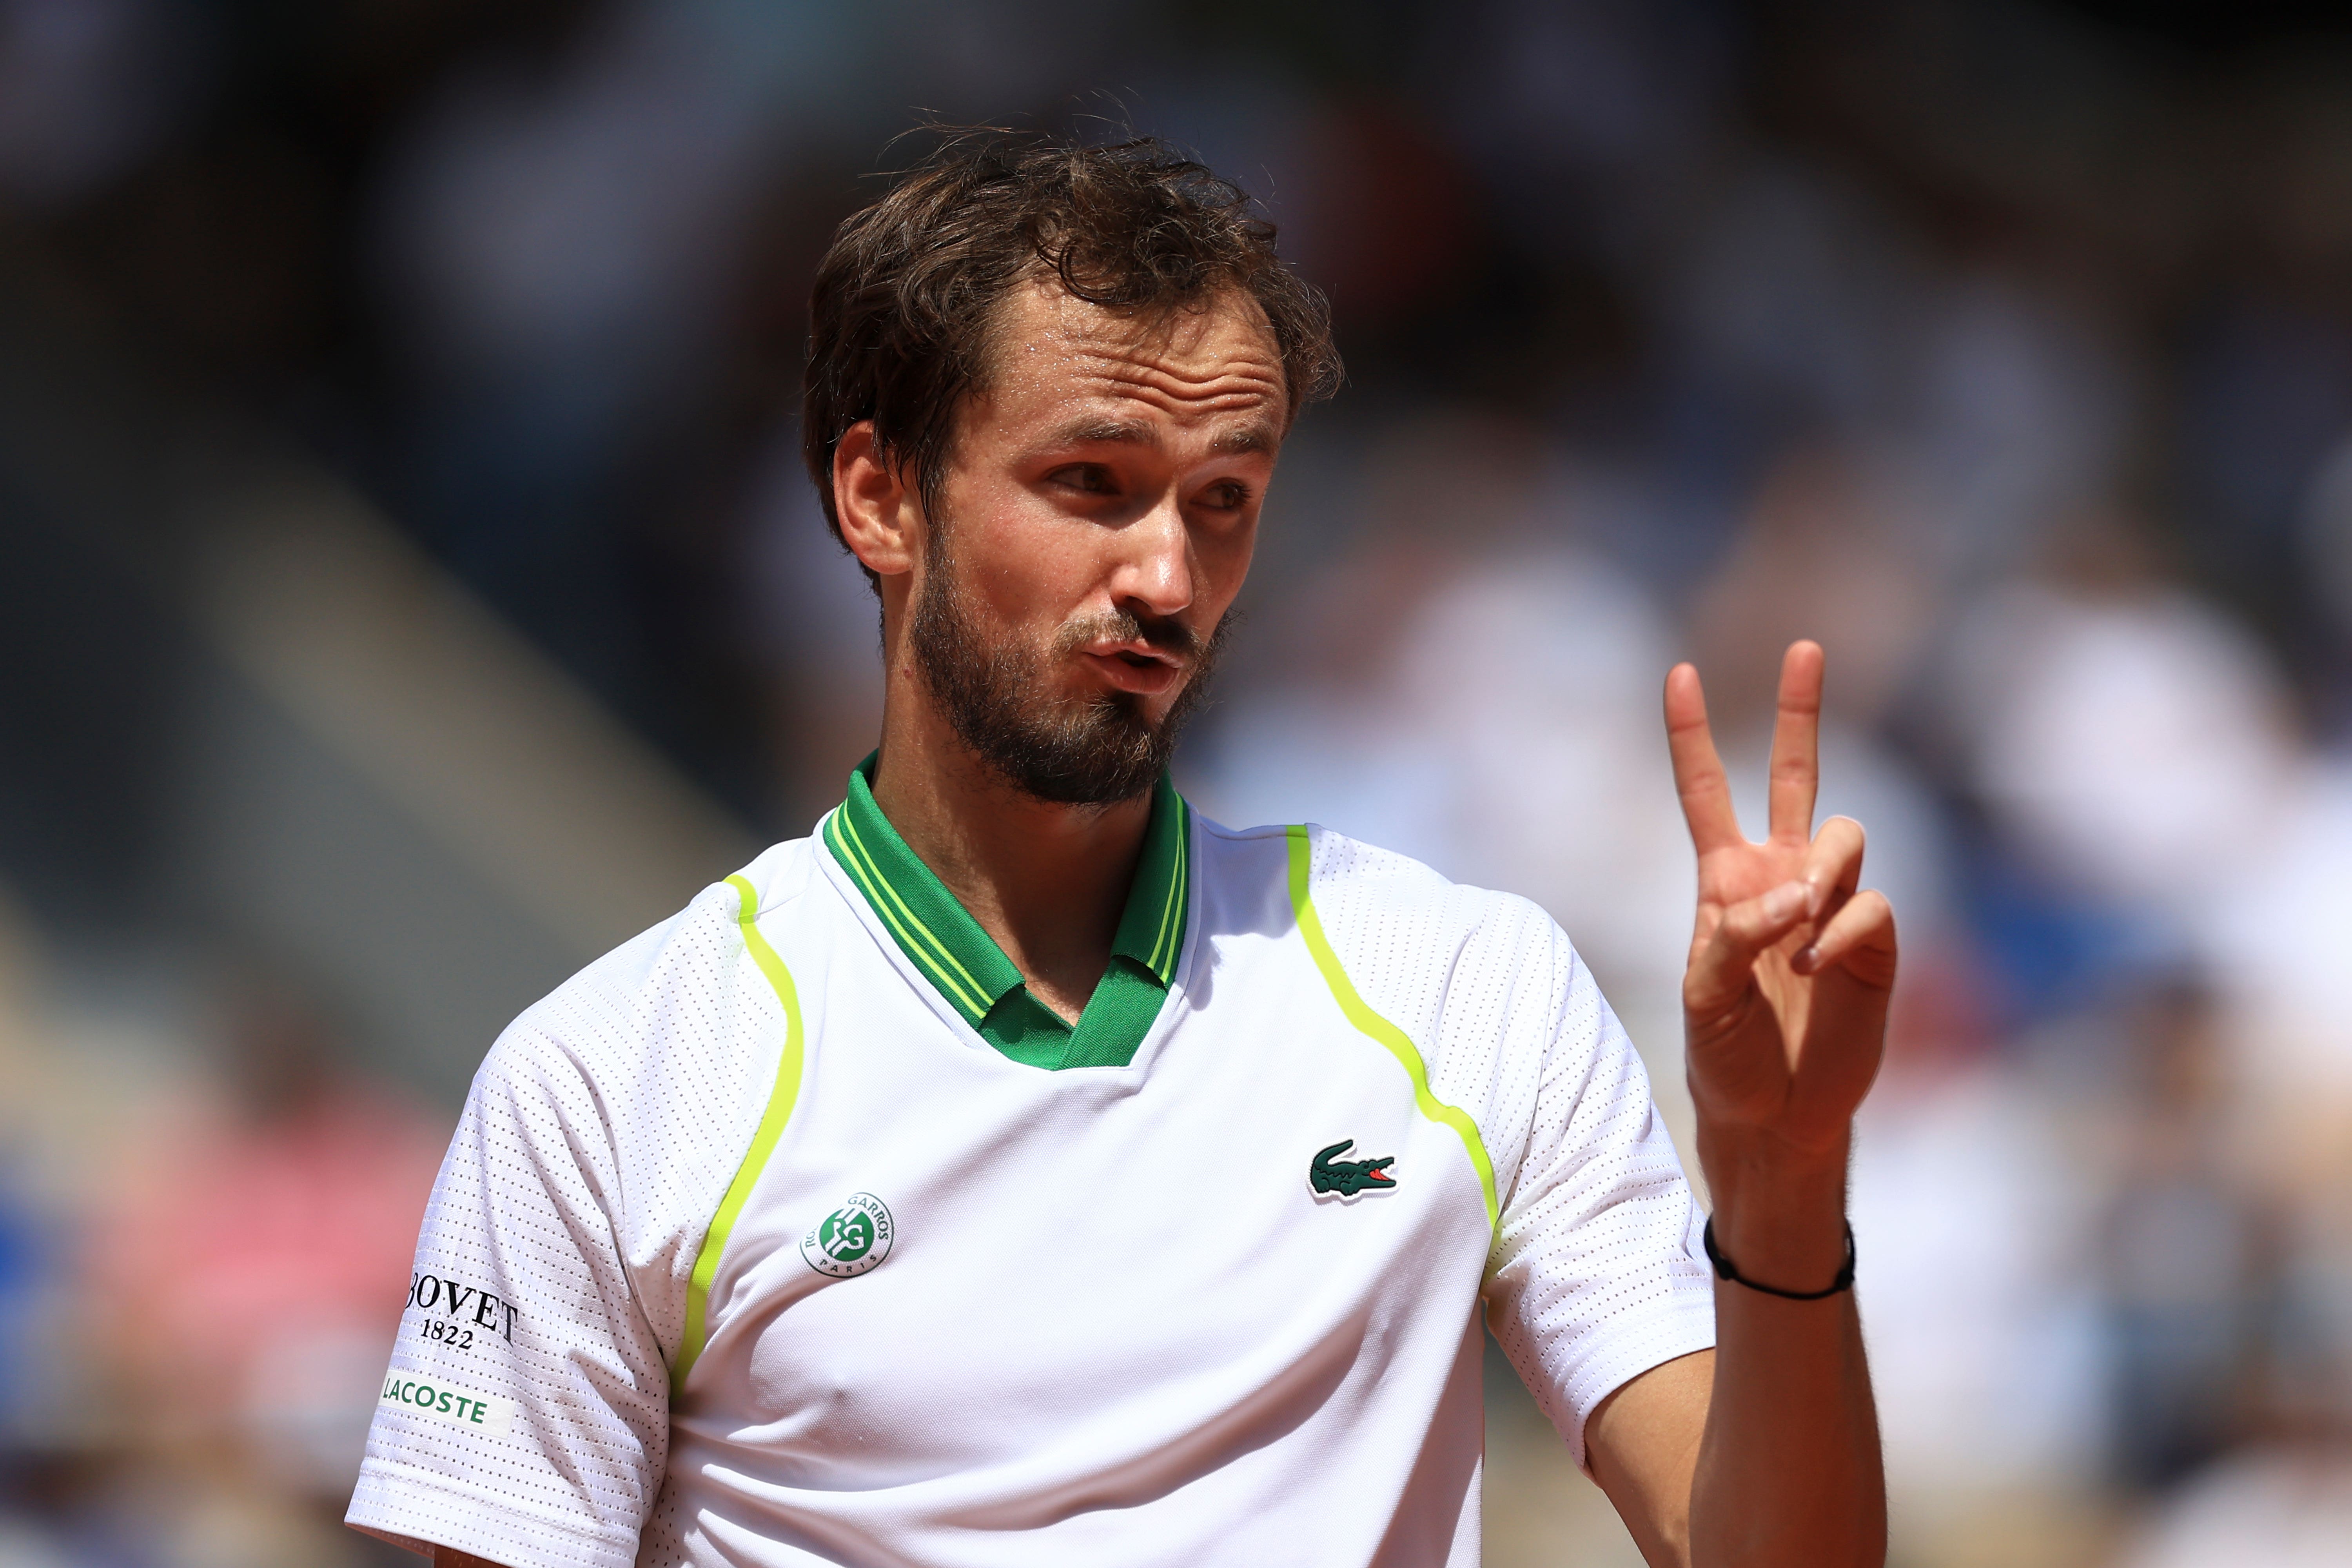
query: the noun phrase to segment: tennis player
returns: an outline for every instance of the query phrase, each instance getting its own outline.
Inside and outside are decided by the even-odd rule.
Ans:
[[[1166,775],[1180,726],[1204,692],[1287,431],[1338,375],[1324,314],[1234,187],[1150,141],[1102,148],[983,135],[953,141],[842,227],[816,280],[803,436],[828,519],[878,590],[887,688],[880,742],[811,837],[777,846],[530,1008],[489,1052],[436,1187],[350,1522],[448,1562],[510,1568],[1475,1564],[1480,1558],[1481,1361],[1486,1325],[1654,1563],[1856,1565],[1884,1557],[1884,1488],[1843,1209],[1851,1118],[1877,1065],[1896,951],[1888,905],[1859,886],[1863,832],[1844,818],[1812,830],[1822,651],[1801,642],[1783,665],[1765,841],[1740,833],[1691,668],[1666,677],[1665,732],[1699,863],[1697,914],[1684,991],[1690,1081],[1714,1217],[1698,1213],[1634,1052],[1566,936],[1538,909],[1312,825],[1225,828],[1193,813]]]

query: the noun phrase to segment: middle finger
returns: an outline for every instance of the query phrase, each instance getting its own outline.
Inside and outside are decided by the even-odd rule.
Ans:
[[[1769,771],[1769,833],[1773,842],[1801,844],[1811,836],[1818,778],[1818,740],[1824,660],[1821,646],[1808,639],[1792,644],[1785,655],[1780,676]]]

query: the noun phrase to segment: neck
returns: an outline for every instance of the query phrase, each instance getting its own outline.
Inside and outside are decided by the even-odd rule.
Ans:
[[[1020,970],[1033,996],[1067,1021],[1075,1022],[1107,967],[1150,817],[1150,794],[1106,806],[1061,805],[1024,795],[970,751],[922,694],[894,683],[886,702],[880,762],[872,785],[876,801],[900,836]]]

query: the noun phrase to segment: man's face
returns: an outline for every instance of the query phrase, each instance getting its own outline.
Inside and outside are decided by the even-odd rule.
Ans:
[[[1165,766],[1183,721],[1203,694],[1225,616],[1247,573],[1262,499],[1271,479],[1286,410],[1280,355],[1256,308],[1240,296],[1159,321],[1128,321],[1045,285],[1022,289],[1003,308],[988,388],[966,409],[912,588],[909,645],[927,684],[961,740],[1025,794],[1065,803],[1109,804],[1144,792]]]

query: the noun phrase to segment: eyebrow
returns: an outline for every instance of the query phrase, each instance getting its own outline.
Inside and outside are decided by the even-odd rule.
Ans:
[[[1047,440],[1050,446],[1108,444],[1128,444],[1156,447],[1159,443],[1156,428],[1144,421],[1092,417],[1080,419],[1055,429]]]
[[[1254,422],[1248,425],[1226,430],[1213,439],[1211,449],[1222,455],[1274,454],[1279,444],[1278,438],[1271,426],[1262,423]]]
[[[1047,442],[1052,446],[1106,444],[1128,444],[1156,447],[1160,444],[1157,426],[1144,421],[1110,418],[1083,418],[1055,430]],[[1212,442],[1211,450],[1220,455],[1272,454],[1280,445],[1272,426],[1255,422],[1221,432]]]

